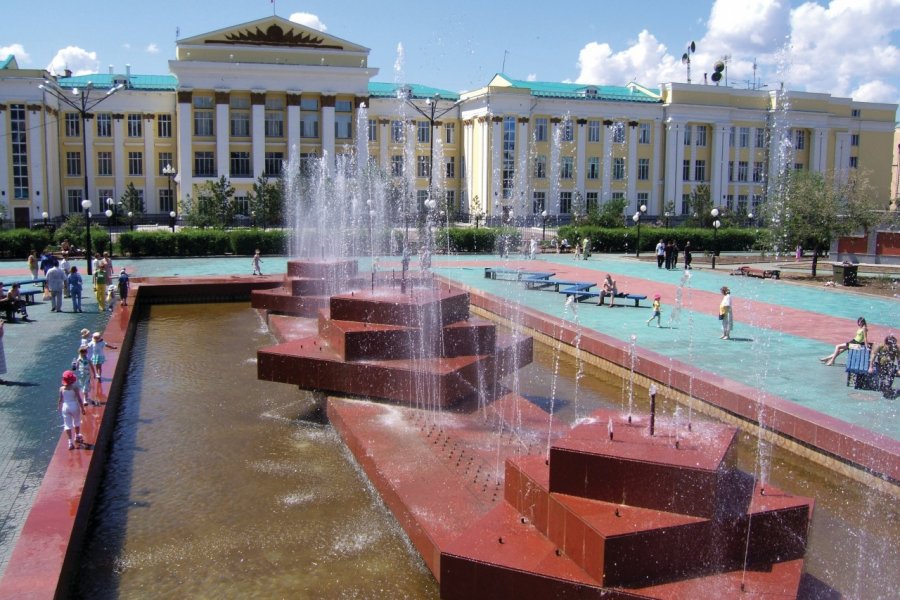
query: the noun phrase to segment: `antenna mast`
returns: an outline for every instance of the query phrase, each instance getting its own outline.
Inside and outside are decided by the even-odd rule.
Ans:
[[[694,41],[691,41],[682,57],[682,63],[686,65],[687,75],[687,83],[690,84],[691,82],[691,75],[690,66],[691,60],[690,56],[694,53],[696,49],[696,45]]]

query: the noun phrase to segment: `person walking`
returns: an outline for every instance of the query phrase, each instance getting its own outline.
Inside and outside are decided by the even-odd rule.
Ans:
[[[122,267],[119,274],[117,284],[119,297],[123,306],[127,306],[127,300],[130,287],[130,280],[125,268],[126,267]]]
[[[63,424],[68,440],[68,450],[74,450],[77,444],[83,444],[83,438],[80,430],[81,418],[85,413],[81,391],[77,383],[77,378],[74,372],[67,370],[62,374],[62,384],[59,389],[58,402],[58,409],[63,419]],[[75,432],[75,437],[73,442],[72,433],[73,428]]]
[[[661,294],[658,293],[654,294],[652,307],[653,313],[646,323],[648,327],[655,318],[657,321],[657,327],[660,328],[661,326]]]
[[[685,270],[692,270],[691,264],[692,260],[692,250],[690,241],[687,241],[685,245],[684,252],[684,260]]]
[[[722,286],[720,290],[723,295],[719,309],[719,318],[721,322],[723,334],[720,339],[728,340],[730,338],[733,326],[733,310],[732,299],[730,289],[726,286]]]
[[[673,270],[677,268],[679,252],[678,242],[676,240],[672,242],[672,262],[671,266]]]
[[[84,347],[86,350],[86,358],[89,362],[90,374],[92,380],[95,375],[94,365],[91,359],[93,347],[91,345],[92,338],[90,330],[84,327],[80,332],[80,343],[79,350]]]
[[[587,261],[591,254],[591,246],[589,237],[584,237],[582,245],[583,259]]]
[[[83,289],[83,279],[76,266],[72,265],[67,281],[67,285],[73,308],[73,312],[82,313],[82,306],[81,301]]]
[[[97,281],[97,275],[101,267],[101,262],[102,258],[100,253],[97,251],[92,259],[92,270],[91,268],[93,274],[92,279],[92,286],[95,293],[96,293]]]
[[[96,297],[100,313],[106,311],[106,289],[108,281],[108,274],[106,270],[106,265],[101,258],[98,262],[98,267],[94,274],[95,297]]]
[[[47,281],[46,284],[51,296],[51,312],[62,312],[62,304],[63,292],[66,282],[66,277],[59,265],[55,265],[48,270],[46,276]]]
[[[260,250],[256,248],[254,255],[252,259],[253,275],[257,275],[262,276],[261,267],[261,263]]]
[[[673,244],[674,243],[670,240],[665,243],[664,252],[665,267],[668,271],[672,269]]]
[[[35,249],[31,249],[31,253],[28,257],[27,262],[28,268],[32,276],[32,280],[36,280],[38,278],[39,264],[39,260],[37,252]]]
[[[94,332],[92,335],[92,340],[90,344],[91,350],[91,361],[94,367],[95,376],[97,380],[102,380],[102,367],[105,362],[105,348],[117,349],[117,347],[106,343],[102,338],[101,332]]]
[[[658,269],[662,268],[665,257],[665,244],[661,238],[656,246],[656,254]]]
[[[100,405],[94,402],[90,399],[90,392],[92,381],[91,375],[92,367],[88,358],[88,346],[82,346],[78,348],[78,353],[72,363],[73,371],[76,373],[79,386],[83,394],[83,405],[92,404]]]
[[[63,271],[67,281],[68,276],[70,272],[71,266],[68,260],[68,253],[63,251],[62,255],[62,259],[59,264],[59,268]],[[64,298],[68,298],[70,294],[68,286],[65,282],[64,284],[63,289],[63,294]]]

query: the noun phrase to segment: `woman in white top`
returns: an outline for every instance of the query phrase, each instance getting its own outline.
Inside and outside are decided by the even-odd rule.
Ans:
[[[59,389],[58,408],[63,418],[64,429],[68,438],[68,446],[69,450],[75,449],[75,444],[83,444],[83,439],[80,431],[81,417],[85,412],[81,391],[77,383],[77,375],[73,372],[68,370],[63,373],[62,380],[62,385]],[[73,443],[72,428],[76,435]]]
[[[720,291],[722,292],[723,296],[719,309],[719,316],[722,326],[723,334],[720,339],[729,340],[733,325],[733,318],[732,299],[730,290],[727,286],[723,286]]]

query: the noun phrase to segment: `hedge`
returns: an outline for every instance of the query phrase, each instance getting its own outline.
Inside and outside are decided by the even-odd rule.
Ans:
[[[280,230],[267,231],[256,229],[226,231],[215,229],[200,229],[184,228],[175,233],[165,230],[124,232],[118,236],[119,253],[133,257],[150,256],[200,256],[229,254],[252,255],[257,248],[264,254],[284,254],[287,234]]]
[[[506,243],[508,251],[518,250],[521,243],[521,232],[514,228],[452,228],[448,230],[444,228],[439,230],[435,234],[435,247],[438,252],[446,251],[447,245],[447,236],[449,235],[451,252],[502,252],[504,243]]]
[[[693,252],[711,252],[716,248],[720,251],[748,251],[759,249],[757,230],[741,228],[720,229],[715,235],[711,228],[681,228],[664,229],[653,227],[641,227],[640,250],[644,252],[652,252],[660,239],[676,242],[680,249],[690,240]],[[558,231],[559,240],[566,238],[572,246],[578,241],[589,238],[593,252],[634,252],[637,239],[637,227],[621,228],[603,228],[592,226],[569,226],[560,227]]]

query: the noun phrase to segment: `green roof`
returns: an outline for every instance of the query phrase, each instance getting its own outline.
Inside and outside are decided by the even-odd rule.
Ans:
[[[127,89],[144,90],[175,91],[177,87],[177,78],[172,75],[132,75],[128,76],[121,74],[91,74],[85,75],[58,78],[57,82],[60,87],[67,88],[85,87],[90,82],[95,87],[100,89],[111,88],[119,81],[128,79]]]
[[[660,102],[661,98],[658,90],[651,89],[635,84],[624,86],[596,85],[576,83],[546,82],[518,80],[510,78],[503,74],[497,74],[515,88],[528,89],[533,96],[596,100],[605,100],[639,102]]]
[[[6,69],[15,66],[15,57],[13,54],[9,54],[4,60],[0,61],[0,70]]]
[[[459,94],[454,92],[438,88],[416,84],[402,84],[379,82],[369,82],[368,86],[368,90],[371,97],[388,98],[397,97],[398,90],[402,88],[408,88],[411,92],[413,98],[421,99],[432,98],[438,94],[442,99],[455,101],[459,99]]]

